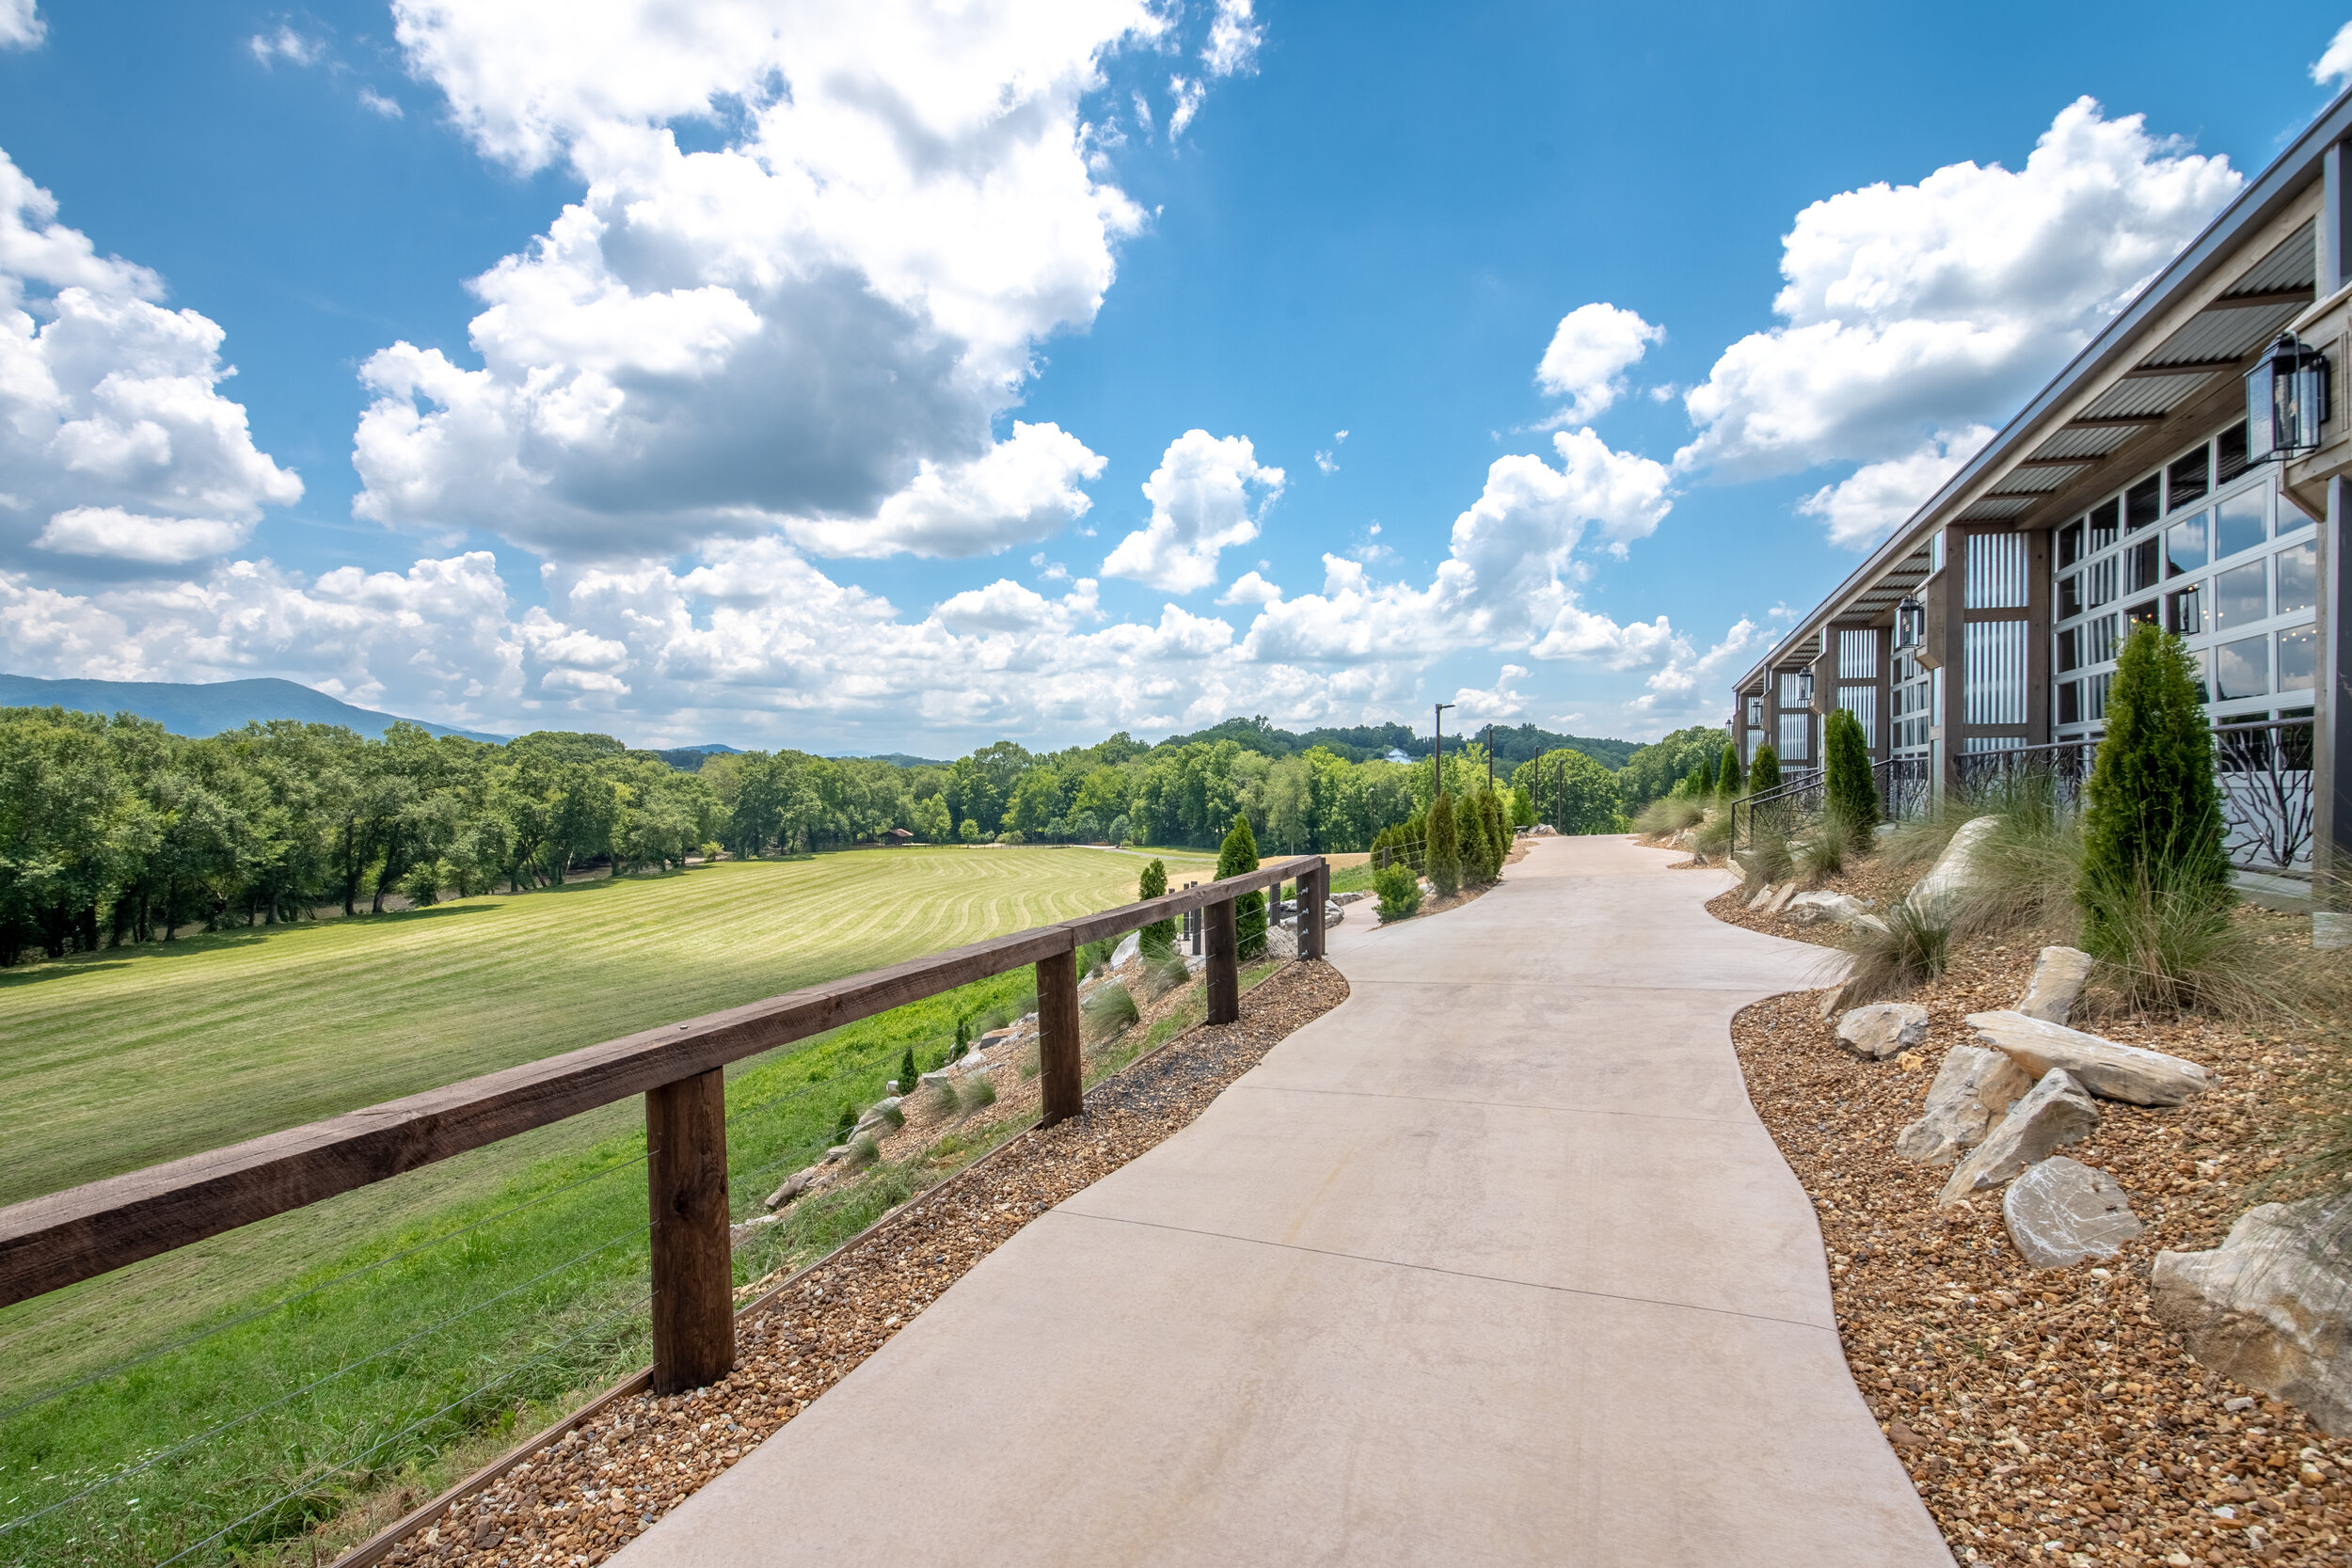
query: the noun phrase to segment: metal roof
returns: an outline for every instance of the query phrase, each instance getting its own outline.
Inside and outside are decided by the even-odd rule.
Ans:
[[[2081,386],[2125,364],[2206,363],[2216,370],[2260,346],[2310,303],[2215,299],[2153,351],[2138,348],[2153,321],[2183,296],[2207,284],[2231,261],[2234,245],[2297,199],[2319,173],[2324,150],[2352,134],[2352,88],[2339,96],[1992,438],[1791,631],[1791,645],[1811,645],[1823,625],[1921,547],[1921,530],[1993,470],[2018,458],[2022,442],[2035,436],[2034,458],[2106,456],[2131,440],[2146,425],[2047,428],[2044,423]],[[2264,295],[2316,287],[2312,225],[2304,223],[2232,282],[2230,293]],[[1790,656],[1777,646],[1737,682],[1743,690]],[[2074,417],[2155,420],[2161,411],[2152,408],[2141,414]],[[1988,499],[1968,509],[1967,517],[1984,516]],[[2024,510],[2030,499],[1997,503]],[[2164,386],[2177,378],[2162,377],[2146,379]]]
[[[2186,373],[2130,378],[2120,381],[2083,409],[2082,418],[2105,418],[2153,413],[2165,414],[2191,399],[2215,372],[2207,368]]]

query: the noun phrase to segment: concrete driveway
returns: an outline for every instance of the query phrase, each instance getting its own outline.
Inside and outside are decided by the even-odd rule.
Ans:
[[[1726,1564],[1905,1568],[1953,1560],[1846,1370],[1812,1209],[1748,1103],[1726,1027],[1749,1000],[1817,983],[1822,951],[1712,922],[1699,906],[1727,881],[1618,838],[1541,840],[1500,887],[1462,911],[1377,930],[1366,906],[1333,936],[1351,999],[1286,1040],[1184,1132],[1029,1225],[811,1408],[619,1555],[625,1568],[796,1564]]]

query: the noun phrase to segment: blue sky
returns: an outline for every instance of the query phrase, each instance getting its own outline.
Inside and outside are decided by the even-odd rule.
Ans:
[[[1966,20],[1900,8],[1152,6],[63,6],[0,0],[0,660],[18,673],[168,680],[283,674],[372,705],[494,731],[588,726],[630,738],[940,752],[1009,734],[1034,745],[1193,727],[1239,711],[1296,724],[1424,718],[1439,698],[1478,718],[1638,737],[1722,716],[1727,679],[1959,462],[2342,85],[2313,80],[2342,13],[2278,6],[2252,28],[2183,8],[1979,8]]]

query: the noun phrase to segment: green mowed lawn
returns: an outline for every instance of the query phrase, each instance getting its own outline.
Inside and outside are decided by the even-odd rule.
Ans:
[[[781,862],[723,863],[664,877],[590,881],[527,895],[458,900],[398,915],[244,930],[0,973],[1,1205],[820,981],[1133,900],[1142,859],[1091,848],[914,848]]]
[[[633,1100],[153,1259],[0,1313],[0,1562],[156,1562],[230,1525],[188,1560],[293,1550],[305,1529],[391,1487],[437,1485],[450,1463],[644,1359],[644,1201],[641,1108]],[[243,933],[56,964],[0,978],[8,1195],[16,1198],[922,953],[1127,901],[1142,861],[1089,849],[937,849],[728,864],[357,921]],[[1025,1006],[1023,972],[739,1064],[728,1083],[731,1183],[737,1213],[829,1142],[840,1108],[871,1102],[909,1045],[935,1062],[961,1014]],[[892,1201],[887,1185],[772,1228],[737,1260],[744,1279],[849,1235]]]

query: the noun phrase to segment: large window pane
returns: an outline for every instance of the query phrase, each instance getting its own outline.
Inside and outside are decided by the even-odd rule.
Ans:
[[[2090,677],[2083,683],[2084,697],[2082,717],[2084,721],[2098,721],[2106,718],[2107,694],[2112,678],[2111,674],[2102,674]]]
[[[2209,515],[2201,514],[2185,521],[2171,525],[2166,531],[2166,564],[2168,576],[2176,576],[2199,570],[2209,563]]]
[[[2125,492],[2124,502],[2126,531],[2136,531],[2155,522],[2162,514],[2160,476],[2153,475]]]
[[[2277,497],[2278,518],[2277,534],[2282,537],[2300,529],[2312,527],[2314,521],[2282,493]]]
[[[2315,657],[2316,645],[2314,627],[2305,626],[2277,633],[2278,674],[2277,686],[2280,693],[2314,689]]]
[[[2057,667],[2060,673],[2071,672],[2080,667],[2080,655],[2081,627],[2073,627],[2058,632],[2056,639]]]
[[[2087,639],[2086,660],[2091,663],[2110,661],[2116,657],[2116,647],[2120,631],[2119,618],[2114,613],[2093,619],[2083,628]]]
[[[2118,537],[2119,503],[2113,499],[2091,510],[2089,515],[2090,532],[2089,548],[2093,553],[2114,544]]]
[[[2267,562],[2258,561],[2217,574],[2214,579],[2215,590],[2213,609],[2216,628],[2222,631],[2237,628],[2266,618],[2269,612],[2266,587]]]
[[[2084,525],[2080,520],[2068,525],[2059,531],[2059,564],[2061,568],[2074,565],[2082,558],[2084,540]]]
[[[2215,559],[2225,558],[2264,543],[2267,537],[2265,512],[2267,492],[2259,486],[2222,501],[2216,512]]]
[[[2110,602],[2118,596],[2119,557],[2108,558],[2091,562],[2083,573],[2086,587],[2085,599],[2087,607],[2094,608]]]
[[[2197,451],[2172,462],[2167,469],[2167,505],[2169,510],[2176,510],[2203,497],[2210,488],[2209,451],[2201,445]]]
[[[2215,651],[2217,700],[2228,700],[2266,695],[2268,691],[2268,638],[2255,637],[2222,645]]]
[[[2152,537],[2132,546],[2122,553],[2126,565],[2126,593],[2138,593],[2155,586],[2158,580],[2159,539]]]
[[[2198,584],[2175,592],[2167,596],[2166,629],[2184,637],[2197,636],[2205,629],[2202,604],[2202,584]]]
[[[2216,483],[2225,483],[2237,477],[2248,469],[2249,444],[2247,425],[2243,420],[2220,434],[2217,442],[2217,471]]]
[[[2316,563],[2315,543],[2308,543],[2280,552],[2275,558],[2277,564],[2277,593],[2276,612],[2281,614],[2312,609],[2315,605]]]
[[[2069,681],[2059,685],[2058,689],[2058,722],[2062,725],[2081,722],[2079,682]]]
[[[2080,574],[2071,574],[2059,579],[2058,618],[2066,619],[2080,614],[2084,607],[2081,590]]]

